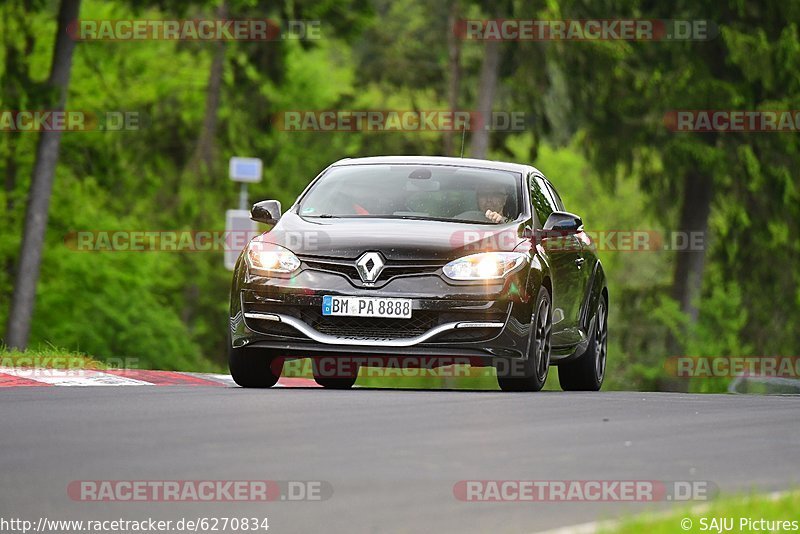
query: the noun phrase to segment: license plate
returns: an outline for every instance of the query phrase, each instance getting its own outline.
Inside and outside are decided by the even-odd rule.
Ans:
[[[322,312],[323,316],[346,316],[392,318],[411,318],[412,299],[399,298],[365,297],[337,296],[323,295]]]

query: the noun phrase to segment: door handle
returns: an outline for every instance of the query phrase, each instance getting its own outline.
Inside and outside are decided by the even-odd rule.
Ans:
[[[585,258],[577,258],[575,261],[575,263],[579,269],[582,267],[585,262]]]

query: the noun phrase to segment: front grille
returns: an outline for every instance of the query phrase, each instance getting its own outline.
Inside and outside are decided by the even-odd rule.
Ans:
[[[398,265],[386,265],[381,275],[384,275],[388,278],[395,276],[404,275],[429,274],[437,272],[441,265],[412,265],[408,266]]]
[[[248,327],[255,331],[260,333],[285,337],[298,338],[304,338],[305,336],[296,330],[293,326],[280,322],[260,319],[246,318],[245,321]]]
[[[444,332],[436,337],[433,341],[439,343],[452,342],[470,342],[485,341],[494,338],[500,333],[500,329],[496,328],[461,328]]]
[[[340,316],[324,316],[317,312],[306,311],[304,320],[320,333],[336,336],[366,338],[399,339],[415,337],[423,334],[437,325],[438,313],[420,310],[415,310],[410,319],[378,318],[350,317]]]
[[[309,261],[307,260],[303,262],[309,267],[313,269],[334,272],[346,275],[351,278],[358,278],[358,274],[355,265],[349,265],[341,263],[337,263],[317,261]]]
[[[394,277],[399,276],[430,274],[435,273],[445,264],[439,260],[434,262],[387,262],[379,276],[376,282],[380,284],[389,280]],[[313,269],[341,274],[360,284],[361,280],[355,266],[355,260],[332,260],[316,258],[301,258],[304,264],[308,267]]]
[[[439,310],[423,309],[413,309],[411,319],[334,316],[323,316],[321,312],[321,298],[315,296],[313,300],[287,297],[284,301],[267,301],[248,291],[243,298],[243,312],[275,313],[296,318],[320,333],[337,337],[383,339],[388,340],[405,339],[421,336],[441,324],[474,321],[492,321],[505,322],[508,312],[508,308],[493,307],[489,309],[447,308]],[[443,332],[425,342],[435,344],[485,341],[496,337],[501,331],[497,328],[460,328]],[[274,321],[246,318],[245,321],[250,328],[260,333],[298,339],[307,339],[306,335],[285,323]]]

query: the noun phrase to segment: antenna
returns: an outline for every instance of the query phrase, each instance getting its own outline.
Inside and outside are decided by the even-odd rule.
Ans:
[[[462,134],[461,145],[460,158],[463,158],[464,146],[465,135],[466,127],[466,122],[464,122],[462,126]]]

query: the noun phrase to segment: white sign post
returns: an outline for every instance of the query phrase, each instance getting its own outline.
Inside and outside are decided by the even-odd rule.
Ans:
[[[250,210],[239,210],[231,209],[226,211],[226,233],[224,257],[224,262],[225,268],[232,271],[235,267],[236,262],[243,249],[251,239],[259,234],[256,221],[250,220]]]
[[[239,210],[226,210],[226,243],[224,257],[224,265],[229,270],[234,270],[236,262],[243,249],[251,239],[259,234],[257,223],[251,220],[248,200],[247,183],[256,183],[261,181],[263,164],[260,158],[231,157],[229,161],[229,177],[232,181],[240,182]]]

